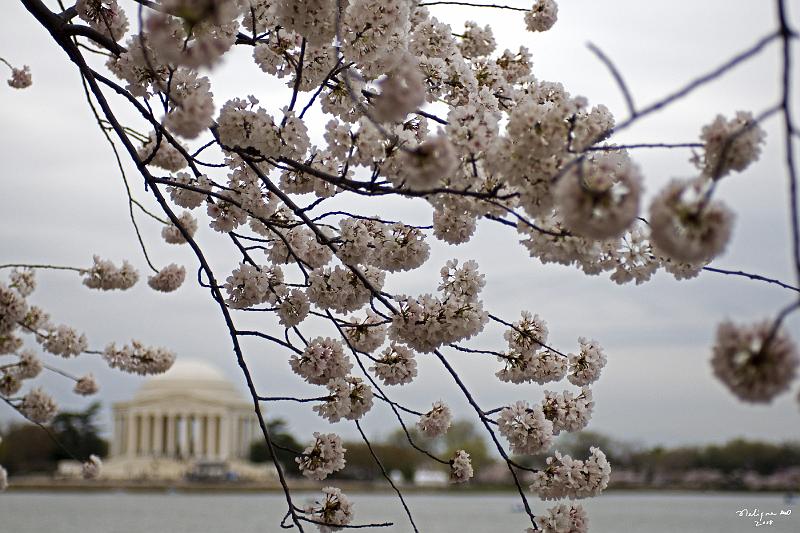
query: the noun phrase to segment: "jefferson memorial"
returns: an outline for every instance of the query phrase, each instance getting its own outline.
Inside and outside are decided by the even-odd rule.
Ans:
[[[104,478],[126,478],[177,479],[201,465],[216,465],[239,477],[253,479],[271,478],[275,472],[271,466],[259,466],[248,463],[250,445],[261,436],[251,401],[246,400],[236,387],[215,367],[203,361],[178,358],[170,370],[163,374],[147,379],[130,401],[117,403],[113,407],[113,435],[109,459],[104,466]]]

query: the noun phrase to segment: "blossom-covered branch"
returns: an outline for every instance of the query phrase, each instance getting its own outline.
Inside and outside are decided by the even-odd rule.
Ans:
[[[408,418],[425,437],[439,438],[451,426],[451,408],[437,399],[425,399],[422,406],[399,403],[389,391],[416,381],[422,358],[429,358],[462,395],[508,468],[533,530],[586,532],[586,516],[580,505],[561,503],[541,514],[529,503],[524,484],[543,501],[595,497],[606,488],[611,468],[603,452],[593,447],[588,458],[572,458],[555,450],[540,469],[524,466],[518,457],[548,452],[556,435],[586,428],[595,407],[591,389],[609,358],[598,341],[580,336],[574,353],[548,344],[549,327],[542,317],[523,309],[515,322],[487,310],[481,293],[492,285],[475,261],[447,261],[422,295],[390,293],[391,282],[407,272],[418,274],[436,246],[465,246],[485,220],[517,235],[521,246],[538,262],[571,265],[589,275],[608,273],[613,282],[642,284],[662,269],[679,280],[697,277],[703,270],[750,278],[797,292],[796,287],[772,278],[709,266],[725,251],[733,231],[734,211],[719,198],[726,182],[759,160],[766,137],[762,122],[780,114],[784,120],[794,239],[798,237],[797,191],[790,98],[792,32],[781,0],[776,1],[780,27],[728,60],[650,105],[640,107],[617,66],[595,45],[590,48],[613,74],[630,115],[619,123],[607,107],[569,93],[563,85],[534,77],[528,48],[499,52],[491,28],[469,21],[457,33],[426,8],[440,5],[496,8],[532,32],[550,31],[559,14],[554,0],[535,0],[529,9],[495,4],[401,0],[191,0],[135,1],[135,29],[118,0],[82,0],[57,14],[39,0],[20,0],[80,71],[95,119],[115,153],[138,243],[154,274],[147,279],[151,289],[172,293],[185,282],[185,267],[174,263],[160,269],[151,262],[133,207],[159,224],[164,244],[189,246],[197,261],[197,280],[220,309],[288,506],[281,527],[318,526],[322,532],[391,524],[354,524],[355,506],[337,487],[323,487],[321,499],[304,507],[295,504],[272,437],[261,410],[264,402],[304,403],[326,421],[352,420],[380,470],[398,496],[415,532],[414,514],[364,433],[367,417],[376,402],[390,408],[410,445],[437,465],[447,466],[452,483],[468,482],[475,470],[466,450],[441,458],[414,439]],[[760,113],[741,111],[698,128],[697,142],[614,142],[618,133],[687,96],[779,41],[783,44],[783,99]],[[44,312],[24,301],[32,289],[32,270],[12,272],[10,284],[0,286],[0,353],[17,359],[1,366],[0,394],[30,419],[43,421],[56,407],[38,388],[13,401],[22,380],[34,378],[43,366],[23,348],[16,331],[32,334],[45,351],[66,358],[88,352],[88,340],[72,328],[52,325]],[[716,375],[745,401],[768,401],[793,385],[798,352],[781,323],[798,306],[791,304],[774,320],[753,326],[722,323],[711,360]],[[458,373],[461,353],[497,358],[496,378],[506,383],[569,384],[563,391],[543,390],[541,401],[511,399],[501,407],[486,409]],[[212,89],[214,69],[227,54],[247,52],[264,75],[285,81],[286,95],[246,95],[215,104]],[[270,343],[301,382],[320,390],[311,396],[271,395],[268,385],[256,384],[247,362],[244,337]],[[636,149],[692,149],[690,179],[672,180],[642,210],[645,173],[631,153]],[[316,431],[296,460],[301,475],[320,480],[344,467],[347,455],[338,435]],[[174,360],[172,352],[135,342],[109,345],[100,353],[110,366],[135,374],[163,372]],[[119,265],[97,256],[91,266],[76,269],[88,289],[129,290],[140,276],[127,261]],[[201,218],[231,246],[223,275],[211,267]],[[116,144],[133,162],[155,209],[135,199]],[[390,213],[393,197],[424,207],[431,220],[412,224]],[[237,327],[245,311],[275,314],[275,329]],[[504,344],[485,349],[471,343],[491,330],[503,333]],[[13,68],[9,85],[18,89],[30,84],[30,71]],[[83,55],[90,45],[106,52],[105,71]],[[93,381],[55,370],[76,382],[76,392],[92,390]],[[326,119],[323,131],[309,132],[311,110]],[[795,267],[800,277],[800,253],[795,242]]]

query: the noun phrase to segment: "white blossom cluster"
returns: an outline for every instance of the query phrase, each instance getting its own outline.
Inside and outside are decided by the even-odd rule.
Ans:
[[[355,350],[366,353],[371,353],[378,349],[385,341],[387,328],[384,319],[372,310],[368,309],[364,319],[359,320],[355,317],[351,317],[349,323],[342,325],[342,332],[349,346]]]
[[[547,515],[536,516],[536,520],[542,533],[587,533],[589,530],[588,526],[589,522],[587,514],[581,505],[573,503],[568,504],[560,504],[547,510]],[[531,533],[535,530],[528,528],[527,532]]]
[[[354,514],[353,510],[353,506],[349,499],[344,495],[340,489],[333,487],[322,487],[323,499],[307,505],[304,510],[307,515],[314,520],[323,524],[319,526],[321,533],[327,533],[343,529],[335,526],[345,526],[351,523]]]
[[[157,274],[148,277],[148,285],[155,290],[166,293],[175,291],[182,285],[185,279],[186,273],[185,267],[173,263],[160,270]]]
[[[149,12],[145,25],[148,31],[148,40],[165,61],[175,64],[195,68],[203,66],[208,67],[218,62],[223,54],[229,50],[234,43],[238,24],[236,20],[241,13],[242,3],[232,0],[167,0],[162,3],[162,10]]]
[[[106,291],[111,290],[126,290],[134,286],[139,278],[139,274],[127,261],[123,261],[122,266],[118,267],[108,260],[103,260],[99,256],[95,255],[93,259],[94,263],[93,266],[85,271],[83,283],[87,287]]]
[[[800,357],[796,346],[782,328],[776,329],[771,320],[750,325],[737,325],[730,321],[724,321],[718,328],[711,363],[715,376],[743,401],[758,403],[766,403],[787,390],[796,376]]]
[[[116,41],[120,40],[124,36],[128,29],[128,19],[115,0],[77,0],[75,6],[79,17],[100,33]]]
[[[380,379],[387,385],[401,385],[409,383],[417,376],[417,364],[412,351],[408,348],[402,345],[392,342],[381,354],[370,369]]]
[[[294,2],[290,0],[281,0],[275,3],[275,22],[292,32],[305,36],[312,44],[319,45],[331,41],[335,35],[336,3],[328,0],[306,0],[299,2]]]
[[[143,97],[165,89],[169,74],[169,67],[165,62],[163,55],[156,51],[148,38],[142,39],[137,35],[132,35],[125,44],[126,51],[118,56],[110,57],[106,63],[106,67],[118,78],[126,83],[125,87],[132,95]]]
[[[180,150],[167,140],[163,135],[160,138],[155,132],[151,131],[146,139],[137,151],[139,157],[150,165],[174,172],[180,171],[188,165]],[[179,145],[185,153],[186,147],[182,144]],[[187,173],[180,173],[179,176],[183,175],[189,177]]]
[[[73,390],[74,393],[84,396],[89,396],[94,394],[99,391],[99,386],[96,381],[92,374],[88,374],[81,377],[77,380]]]
[[[142,375],[160,374],[165,372],[173,365],[175,358],[174,352],[158,347],[149,347],[136,340],[132,340],[131,343],[118,348],[114,342],[107,345],[103,352],[103,357],[111,368],[118,368],[126,372]]]
[[[342,17],[343,30],[341,37],[343,42],[342,51],[345,60],[354,62],[359,65],[363,76],[373,78],[377,75],[391,70],[403,57],[402,52],[406,46],[410,27],[411,3],[406,0],[349,0]]]
[[[297,227],[290,230],[274,241],[267,255],[272,262],[279,264],[288,264],[297,262],[298,260],[311,268],[319,269],[328,264],[332,257],[332,252],[328,246],[320,243],[313,231],[305,227]]]
[[[499,432],[509,441],[510,449],[516,454],[531,455],[546,451],[551,446],[554,432],[553,422],[546,418],[543,409],[538,406],[531,407],[526,401],[518,401],[512,405],[504,408],[500,412],[497,420]]]
[[[19,322],[23,320],[28,312],[28,305],[23,295],[19,291],[14,288],[10,288],[4,284],[0,284],[0,324],[0,334],[6,335],[14,331],[18,326]]]
[[[545,349],[534,352],[521,353],[512,351],[505,354],[501,359],[505,366],[495,374],[502,381],[516,383],[535,382],[539,384],[550,382],[559,381],[566,376],[568,368],[567,358]]]
[[[519,206],[532,217],[547,218],[555,211],[565,217],[564,209],[577,205],[581,205],[584,219],[591,211],[593,191],[608,212],[597,220],[603,220],[619,211],[621,216],[628,212],[638,190],[629,196],[625,182],[635,183],[638,179],[635,170],[630,164],[619,168],[616,163],[625,161],[624,152],[610,158],[599,157],[600,164],[577,162],[571,153],[572,145],[586,143],[613,126],[613,119],[605,108],[589,109],[585,99],[571,97],[559,83],[537,82],[528,93],[523,93],[510,113],[505,136],[496,138],[489,165],[499,172],[519,191]],[[554,177],[563,172],[568,173],[558,178],[555,183],[560,192],[558,205],[554,197]],[[569,117],[574,117],[572,124],[579,125],[578,135],[572,127],[575,139],[571,139]],[[582,183],[587,176],[592,184],[588,188]],[[577,182],[578,187],[572,186],[563,182]],[[602,174],[606,172],[614,172],[609,177]],[[623,182],[615,187],[610,186],[618,182]]]
[[[381,94],[374,99],[372,114],[379,122],[400,122],[411,112],[420,107],[425,101],[425,91],[424,78],[411,57],[401,61],[381,80],[377,84]]]
[[[510,350],[524,354],[532,353],[538,351],[547,341],[549,332],[545,321],[537,315],[531,316],[531,312],[523,311],[521,320],[514,323],[512,327],[504,332],[504,338],[507,342]]]
[[[310,273],[309,278],[310,286],[307,292],[307,296],[311,302],[322,309],[330,309],[340,313],[345,313],[357,311],[369,302],[374,290],[379,291],[382,287],[386,274],[382,271],[374,268],[364,267],[361,272],[370,286],[366,285],[352,269],[336,265],[333,269],[325,268]]]
[[[578,431],[586,427],[590,421],[594,405],[591,390],[582,386],[581,393],[577,396],[567,390],[560,394],[544,390],[544,398],[542,402],[543,415],[552,422],[554,435],[558,435],[561,431],[572,432]]]
[[[17,373],[4,370],[0,376],[0,395],[7,397],[13,396],[15,394],[22,388],[22,381]]]
[[[731,235],[734,216],[732,211],[721,202],[708,198],[710,182],[703,180],[672,180],[653,200],[650,207],[650,220],[653,243],[670,258],[688,263],[707,262],[724,252]]]
[[[483,275],[478,272],[475,261],[468,261],[460,268],[456,260],[450,260],[441,271],[442,283],[438,286],[443,298],[437,298],[427,293],[417,298],[400,297],[401,311],[394,316],[389,331],[389,337],[393,340],[405,343],[412,349],[425,353],[432,352],[444,344],[455,342],[472,337],[481,331],[488,320],[488,315],[483,309],[482,302],[477,298],[485,283]]]
[[[450,462],[450,479],[451,483],[464,483],[473,477],[473,468],[469,454],[463,450],[457,450]]]
[[[533,256],[546,263],[574,264],[589,274],[613,270],[611,278],[618,283],[647,281],[660,266],[680,279],[694,276],[704,265],[724,251],[732,232],[733,214],[721,201],[712,199],[713,182],[734,170],[742,170],[758,158],[765,134],[749,113],[741,112],[731,122],[719,117],[703,130],[704,156],[694,158],[702,172],[699,178],[688,180],[673,180],[653,198],[646,228],[632,223],[638,215],[642,179],[636,166],[625,152],[608,150],[578,161],[570,161],[570,156],[552,157],[571,143],[564,136],[567,127],[556,117],[568,109],[558,112],[550,100],[547,105],[529,98],[518,104],[510,114],[508,134],[498,145],[498,166],[516,186],[521,187],[520,205],[533,217],[540,230],[518,224],[518,231],[528,237],[522,242]],[[546,99],[562,92],[555,103],[578,111],[572,124],[573,146],[601,137],[614,124],[605,109],[598,107],[584,116],[580,110],[586,105],[580,99],[570,100],[559,86],[546,86]],[[530,126],[549,132],[553,140],[542,144],[541,137],[529,138]],[[542,168],[534,174],[559,176],[554,188],[550,181],[530,177],[530,168]]]
[[[212,124],[214,107],[209,79],[204,76],[199,76],[194,72],[182,69],[175,72],[171,77],[166,87],[171,96],[171,106],[164,120],[165,125],[178,135],[187,139],[193,139],[197,137]]]
[[[207,213],[211,220],[209,226],[216,231],[223,233],[228,233],[233,231],[245,223],[247,219],[247,215],[245,211],[234,204],[225,200],[209,201],[207,207]]]
[[[263,303],[274,304],[286,289],[283,283],[283,273],[279,267],[264,268],[248,264],[242,263],[226,280],[223,286],[228,295],[227,304],[235,308],[246,308],[255,306]]]
[[[97,455],[91,454],[87,460],[83,463],[81,471],[82,475],[85,479],[96,479],[100,475],[102,467],[102,461]]]
[[[21,338],[13,334],[8,333],[0,335],[0,354],[9,354],[13,353],[22,348],[23,342]],[[10,330],[14,328],[13,327],[8,329]],[[0,296],[3,294],[0,292]]]
[[[528,30],[534,32],[540,32],[549,30],[556,23],[558,8],[555,0],[536,0],[533,6],[529,12],[525,14],[525,20]]]
[[[224,146],[245,150],[249,150],[264,156],[274,156],[279,154],[281,146],[278,130],[272,117],[262,108],[258,108],[255,112],[251,108],[259,102],[255,97],[250,96],[249,100],[235,99],[227,102],[222,108],[217,122],[220,139]]]
[[[504,337],[508,344],[509,350],[498,358],[505,366],[495,374],[502,381],[516,383],[535,382],[541,384],[562,379],[567,374],[567,359],[555,353],[544,347],[547,341],[548,333],[546,322],[537,315],[532,315],[527,311],[523,311],[521,320],[512,324],[511,328],[504,332]]]
[[[417,423],[417,428],[429,437],[437,437],[446,433],[450,426],[452,421],[452,413],[448,406],[443,401],[438,401],[433,403],[431,410],[421,416]]]
[[[352,368],[352,364],[344,353],[341,343],[335,339],[318,337],[310,341],[301,356],[293,355],[289,360],[292,370],[308,382],[313,384],[322,385],[328,384],[333,378],[345,378]]]
[[[336,255],[347,265],[370,265],[389,272],[413,270],[421,266],[429,257],[430,246],[425,241],[425,234],[418,229],[400,223],[386,224],[377,221],[352,218],[343,218],[340,222],[340,237],[342,241]]]
[[[16,365],[11,367],[6,371],[13,373],[21,380],[35,378],[40,374],[43,368],[42,362],[33,350],[23,350],[18,353],[19,360]]]
[[[301,455],[295,459],[302,474],[311,479],[320,480],[324,480],[327,476],[344,468],[346,463],[345,456],[346,449],[342,445],[341,437],[333,433],[325,434],[315,432],[314,435],[315,440],[313,444],[305,449]]]
[[[329,396],[325,402],[315,406],[313,410],[331,422],[336,422],[344,418],[350,420],[357,420],[370,410],[373,404],[373,393],[371,387],[360,378],[352,376],[347,376],[343,378],[332,378],[327,384]]]
[[[32,74],[28,65],[24,65],[23,68],[12,68],[12,72],[11,77],[7,80],[7,84],[11,87],[17,89],[23,89],[32,85]]]
[[[292,289],[283,298],[278,307],[277,312],[280,324],[287,328],[295,327],[303,321],[309,313],[310,309],[310,304],[308,298],[305,293],[298,289]]]
[[[675,179],[668,183],[653,200],[650,207],[650,221],[653,243],[667,258],[684,263],[706,263],[723,253],[731,236],[734,216],[731,210],[721,201],[712,199],[716,182],[733,171],[741,172],[759,158],[766,134],[749,112],[739,111],[733,119],[727,120],[719,114],[712,123],[703,127],[700,137],[704,144],[702,157],[695,156],[694,161],[701,171],[700,176],[694,179],[682,180]]]
[[[465,29],[462,34],[463,36],[459,44],[459,49],[462,55],[466,58],[476,58],[489,55],[496,49],[496,41],[491,27],[487,25],[482,28],[474,21],[467,21],[465,24]]]
[[[759,158],[761,150],[766,134],[754,119],[752,113],[743,111],[738,111],[733,119],[727,120],[722,115],[718,115],[712,123],[702,128],[701,139],[704,143],[703,158],[698,163],[704,176],[717,180],[734,171],[741,172]]]
[[[638,214],[642,179],[637,167],[630,160],[626,152],[604,152],[599,155],[590,157],[569,169],[565,175],[560,178],[553,194],[565,226],[569,231],[598,240],[602,240],[620,236],[629,228]]]
[[[161,234],[166,243],[173,244],[185,244],[187,241],[177,224],[170,224],[162,228]],[[180,226],[186,233],[189,237],[193,237],[197,230],[198,226],[196,218],[189,211],[185,211],[180,215],[178,217],[178,222]]]
[[[209,191],[211,187],[211,181],[205,176],[193,177],[184,171],[176,175],[173,179],[176,185],[167,188],[171,198],[174,203],[182,207],[189,209],[193,209],[202,205],[208,195],[197,191]],[[191,189],[184,187],[193,187]]]
[[[0,367],[0,396],[9,399],[21,390],[25,380],[29,380],[38,377],[45,366],[34,350],[23,348],[23,340],[18,334],[31,334],[45,351],[66,358],[76,356],[84,352],[89,346],[86,337],[70,327],[63,325],[53,325],[48,314],[36,306],[28,304],[26,298],[32,294],[36,287],[36,282],[32,269],[13,270],[9,276],[9,286],[0,282],[0,356],[12,356],[17,359],[13,362],[6,360]],[[42,418],[39,414],[47,412],[51,403],[43,389],[33,389],[28,395],[28,401],[24,402],[26,409],[33,417]],[[23,404],[15,406],[21,411]]]
[[[391,272],[414,270],[419,267],[428,259],[430,247],[425,241],[425,236],[421,230],[398,223],[388,225],[381,225],[380,231],[373,234],[372,253],[369,258],[369,263],[378,268]]]
[[[585,460],[574,459],[567,455],[562,455],[556,451],[555,455],[547,458],[545,467],[533,474],[531,490],[544,500],[553,500],[565,498],[576,499],[598,496],[608,485],[611,469],[605,455],[599,448],[591,447],[589,457]]]
[[[44,331],[37,334],[37,339],[41,344],[43,349],[50,353],[67,358],[79,355],[88,348],[88,341],[85,335],[77,332],[74,328],[64,325],[52,326],[54,325],[43,325]]]
[[[573,384],[579,386],[584,386],[592,383],[598,379],[603,368],[607,361],[605,354],[601,346],[594,340],[588,340],[582,337],[579,338],[580,350],[578,354],[569,354],[569,371],[568,380]]]
[[[675,231],[675,220],[651,225],[658,252],[648,242],[650,229],[638,236],[631,223],[638,214],[641,175],[624,150],[605,150],[575,160],[581,149],[605,139],[615,123],[605,106],[590,107],[584,98],[571,96],[560,84],[537,80],[531,74],[528,50],[494,55],[496,45],[491,29],[469,22],[460,36],[415,3],[366,0],[343,2],[339,13],[335,2],[316,0],[299,4],[251,2],[244,9],[234,1],[212,2],[206,11],[186,2],[174,2],[176,13],[153,13],[148,22],[149,40],[145,46],[135,34],[120,58],[109,60],[110,69],[132,85],[127,88],[138,95],[169,88],[174,101],[165,124],[186,122],[179,115],[190,107],[203,123],[212,104],[206,81],[185,67],[214,64],[232,43],[240,15],[242,31],[261,33],[253,55],[264,72],[287,79],[288,86],[310,93],[334,71],[337,40],[352,67],[322,89],[319,98],[323,111],[336,117],[327,124],[326,146],[312,147],[302,120],[286,108],[280,121],[253,96],[229,100],[220,111],[216,130],[224,146],[272,157],[285,156],[301,161],[310,151],[312,168],[349,177],[357,166],[383,173],[394,186],[426,191],[438,187],[482,191],[493,188],[518,194],[507,206],[523,208],[546,231],[552,222],[563,235],[533,235],[524,244],[541,260],[576,264],[590,274],[610,270],[617,283],[646,281],[660,265],[680,276],[684,265],[694,266],[720,251],[684,259],[673,255],[665,235]],[[758,157],[764,134],[750,114],[739,112],[732,121],[719,117],[703,129],[704,155],[698,162],[706,176],[712,166],[721,166],[717,177],[745,167]],[[450,243],[464,243],[474,234],[476,219],[495,212],[492,205],[465,197],[425,196],[434,208],[434,235]],[[292,168],[284,172],[280,182],[290,192],[328,195],[337,193],[337,186]],[[408,113],[437,98],[450,106],[445,132],[430,132],[425,118],[408,119]],[[558,8],[554,0],[537,0],[523,18],[530,31],[547,31],[556,22]],[[226,214],[215,226],[226,232],[243,223],[236,208],[216,206]],[[113,0],[89,0],[84,4],[119,15]],[[400,146],[393,146],[370,119],[390,122],[388,131]],[[412,253],[404,268],[415,268],[427,253]],[[292,254],[276,241],[276,253],[288,260]],[[167,167],[183,167],[179,153]],[[724,217],[708,225],[731,226]],[[182,66],[169,76],[170,61]],[[174,150],[172,143],[162,139],[163,150]],[[716,241],[726,241],[725,231],[717,231]],[[520,224],[520,232],[537,231]],[[342,228],[343,249],[349,244]],[[180,26],[189,22],[191,35]],[[174,42],[183,43],[176,56]],[[705,208],[714,212],[714,201]]]
[[[26,297],[33,293],[36,288],[36,281],[33,269],[13,269],[9,275],[9,286],[17,291],[22,297]]]
[[[623,284],[633,281],[638,285],[650,280],[655,272],[662,267],[677,279],[689,279],[697,276],[710,259],[694,259],[690,262],[671,257],[657,246],[655,241],[660,237],[660,233],[652,225],[634,224],[620,237],[599,242],[567,232],[563,223],[556,215],[540,221],[542,230],[547,233],[523,226],[518,227],[518,231],[526,237],[520,242],[529,250],[531,255],[544,263],[556,263],[566,265],[575,265],[589,275],[595,275],[605,272],[611,272],[610,278],[618,284]]]
[[[34,388],[27,393],[23,398],[18,408],[23,415],[34,423],[41,424],[47,423],[53,419],[57,412],[57,405],[50,395],[40,388]]]
[[[445,135],[440,135],[430,138],[412,150],[402,152],[398,163],[400,167],[393,183],[398,186],[404,186],[413,190],[433,190],[447,180],[456,170],[459,164],[456,153],[451,143]]]

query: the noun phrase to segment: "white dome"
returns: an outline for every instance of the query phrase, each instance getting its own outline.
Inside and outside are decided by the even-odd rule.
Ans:
[[[178,358],[170,369],[163,374],[152,377],[145,382],[134,396],[134,401],[150,400],[167,397],[182,396],[191,396],[198,399],[203,398],[222,404],[241,403],[245,400],[235,385],[226,379],[223,373],[215,366],[205,361],[193,359],[184,359]]]
[[[153,377],[151,381],[177,380],[212,381],[227,381],[221,371],[213,365],[205,361],[190,359],[177,359],[167,372]]]

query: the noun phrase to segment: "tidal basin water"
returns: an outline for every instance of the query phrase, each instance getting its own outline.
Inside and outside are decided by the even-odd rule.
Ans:
[[[8,492],[0,496],[0,533],[202,533],[206,532],[267,533],[282,531],[278,524],[286,508],[282,494],[198,494],[86,493]],[[583,503],[590,516],[590,531],[594,533],[684,533],[688,532],[715,533],[761,532],[800,533],[800,503],[789,504],[780,494],[718,493],[644,493],[612,492]],[[521,533],[530,525],[518,508],[518,500],[510,493],[429,494],[416,493],[405,496],[422,533]],[[394,521],[394,527],[350,530],[355,531],[412,532],[396,498],[388,494],[353,494],[357,522]],[[294,497],[298,504],[308,501],[313,494],[299,493]],[[756,517],[738,515],[745,509],[759,513]],[[542,502],[531,500],[537,510],[543,510]],[[311,525],[305,530],[314,532],[318,529]],[[756,518],[763,524],[757,527]]]

